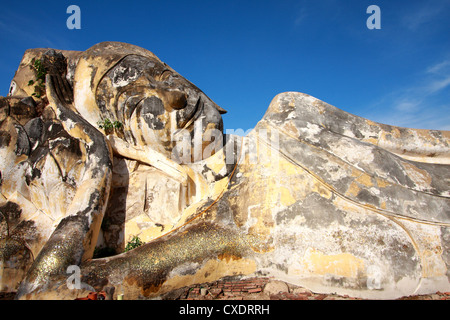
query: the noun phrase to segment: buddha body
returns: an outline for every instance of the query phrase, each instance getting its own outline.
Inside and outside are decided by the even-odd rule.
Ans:
[[[18,291],[17,298],[75,298],[90,290],[100,290],[112,285],[128,298],[154,297],[184,286],[218,280],[226,276],[268,275],[319,292],[334,292],[368,298],[393,298],[413,294],[449,290],[449,201],[450,161],[449,132],[400,128],[376,123],[347,113],[306,94],[291,92],[279,94],[273,100],[263,118],[246,137],[224,136],[221,114],[225,112],[200,90],[148,51],[128,44],[107,42],[98,44],[84,52],[34,50],[26,53],[13,81],[11,96],[2,99],[1,150],[2,243],[3,275],[3,290]],[[27,79],[32,58],[48,61],[44,98],[32,100]],[[82,288],[67,287],[68,266],[79,266]],[[138,235],[146,244],[122,254],[126,242]],[[107,258],[93,257],[95,249],[109,248],[112,252]],[[36,103],[43,109],[36,113]]]

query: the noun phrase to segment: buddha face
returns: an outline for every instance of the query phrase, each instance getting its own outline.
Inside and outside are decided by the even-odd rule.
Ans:
[[[158,59],[147,56],[131,54],[126,56],[105,73],[99,83],[95,94],[96,102],[102,117],[121,122],[123,126],[120,134],[129,143],[133,145],[149,145],[153,148],[179,162],[186,162],[200,160],[213,154],[222,144],[222,138],[223,124],[221,114],[226,112],[209,99],[203,92],[164,63]]]

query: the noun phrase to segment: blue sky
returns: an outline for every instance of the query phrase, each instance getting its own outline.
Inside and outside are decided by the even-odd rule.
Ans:
[[[217,103],[229,111],[224,117],[225,128],[246,130],[254,127],[264,114],[272,98],[278,93],[292,91],[307,93],[348,112],[383,123],[416,128],[450,130],[450,0],[395,0],[353,0],[199,1],[117,1],[113,0],[29,1],[7,1],[1,4],[0,29],[0,95],[7,95],[10,82],[25,50],[29,48],[46,47],[71,50],[84,50],[101,41],[119,41],[131,43],[148,49],[200,88]],[[81,8],[81,30],[70,30],[66,27],[67,7],[73,3]],[[381,8],[381,29],[370,30],[366,27],[367,7],[373,4]]]

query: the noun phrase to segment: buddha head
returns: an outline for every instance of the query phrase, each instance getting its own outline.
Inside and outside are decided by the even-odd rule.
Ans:
[[[179,162],[187,162],[201,159],[212,154],[222,146],[222,138],[223,124],[221,114],[227,112],[217,105],[199,89],[163,62],[151,52],[133,45],[116,42],[103,42],[92,47],[83,53],[76,68],[74,79],[74,103],[76,111],[94,126],[105,121],[120,124],[120,129],[112,132],[133,146],[149,145],[157,151]]]

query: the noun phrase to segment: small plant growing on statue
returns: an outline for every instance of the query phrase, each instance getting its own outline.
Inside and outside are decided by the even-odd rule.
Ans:
[[[39,59],[35,59],[31,67],[35,74],[36,80],[29,80],[28,85],[29,86],[33,86],[34,84],[34,93],[31,95],[37,98],[41,98],[45,93],[45,76],[47,72],[41,60]]]
[[[124,250],[124,252],[126,252],[136,248],[144,244],[138,236],[133,236],[132,238],[127,244]]]
[[[99,128],[104,130],[108,133],[115,129],[119,130],[120,129],[121,129],[123,125],[122,124],[120,121],[116,121],[112,122],[109,118],[107,118],[102,121],[98,121],[97,126],[98,124]]]

